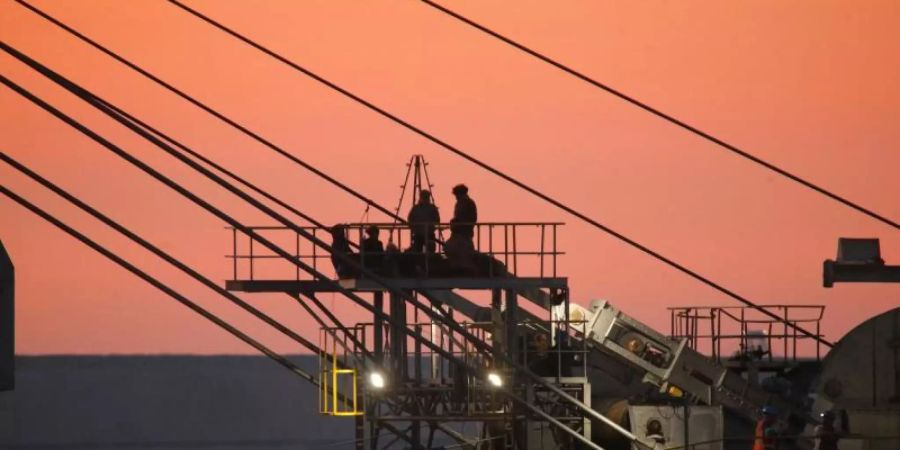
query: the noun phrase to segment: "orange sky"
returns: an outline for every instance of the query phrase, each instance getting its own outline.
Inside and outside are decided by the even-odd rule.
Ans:
[[[416,2],[197,2],[190,4],[379,105],[755,301],[828,305],[823,330],[833,340],[866,318],[900,304],[898,285],[840,285],[829,291],[821,287],[821,260],[834,257],[837,236],[880,236],[885,260],[900,263],[900,233],[654,118]],[[655,106],[894,219],[900,219],[900,84],[899,3],[892,1],[771,1],[751,2],[567,2],[453,2],[453,8]],[[601,297],[667,333],[669,305],[735,303],[489,175],[161,1],[35,2],[38,6],[387,206],[395,204],[409,154],[422,152],[429,161],[438,201],[446,216],[452,209],[449,187],[460,181],[468,183],[484,220],[565,221],[563,267],[579,303]],[[20,353],[244,353],[252,350],[5,198],[0,198],[0,235],[17,267],[17,346]],[[326,222],[357,221],[364,208],[353,199],[85,45],[11,1],[0,2],[0,38]],[[230,276],[229,237],[223,224],[4,87],[0,92],[0,148],[218,281]],[[209,198],[247,223],[270,224],[264,218],[4,54],[0,58],[2,73]],[[0,181],[78,227],[283,352],[299,349],[223,303],[220,299],[2,165]],[[264,309],[315,339],[315,324],[283,296],[248,296]],[[366,320],[347,300],[326,298],[349,321]]]

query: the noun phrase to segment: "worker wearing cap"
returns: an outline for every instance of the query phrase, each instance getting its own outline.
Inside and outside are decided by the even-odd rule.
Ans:
[[[475,203],[468,194],[468,188],[463,184],[459,184],[454,187],[452,192],[456,199],[456,204],[454,210],[454,215],[451,221],[451,234],[457,234],[470,240],[474,237],[475,224],[477,221],[477,208]]]
[[[451,236],[443,245],[451,272],[458,274],[471,274],[476,273],[475,256],[476,251],[473,241],[475,226],[477,219],[477,210],[475,202],[468,195],[468,188],[462,183],[453,188],[452,192],[456,199],[453,218],[450,222]]]
[[[773,406],[767,405],[762,408],[762,415],[757,422],[754,441],[753,450],[773,450],[777,449],[779,432],[777,426],[777,409]]]

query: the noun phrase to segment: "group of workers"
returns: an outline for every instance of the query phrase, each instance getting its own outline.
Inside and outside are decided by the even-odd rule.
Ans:
[[[838,450],[838,443],[842,437],[849,435],[849,425],[846,411],[842,409],[839,413],[829,410],[820,414],[822,424],[816,426],[814,432],[815,450]],[[763,407],[755,428],[752,450],[776,450],[784,447],[779,444],[785,439],[790,439],[792,436],[784,436],[778,417],[778,411],[774,406],[768,405]],[[647,421],[645,425],[645,436],[653,446],[654,450],[666,448],[666,440],[661,422],[654,418]],[[840,419],[840,427],[835,423]]]
[[[821,423],[814,428],[815,450],[837,450],[840,439],[849,435],[849,420],[845,410],[840,410],[840,428],[836,424],[839,414],[832,410],[828,410],[820,414]],[[778,420],[778,410],[773,406],[764,406],[761,416],[757,422],[753,450],[778,450],[779,442],[784,438],[782,430]]]
[[[390,240],[386,248],[381,240],[379,227],[373,225],[365,228],[365,237],[359,244],[359,253],[354,252],[347,236],[347,226],[342,224],[331,227],[332,245],[332,262],[339,278],[358,277],[360,266],[380,274],[393,275],[398,271],[404,272],[415,271],[410,265],[436,257],[438,263],[445,261],[436,255],[438,226],[441,222],[439,210],[434,202],[430,191],[422,189],[417,201],[406,216],[410,232],[410,246],[403,252]],[[456,201],[453,217],[450,222],[450,237],[442,243],[443,252],[450,267],[459,271],[474,270],[476,253],[473,241],[477,219],[477,207],[474,201],[469,195],[467,186],[460,184],[451,189]],[[402,257],[405,255],[419,255],[418,261]]]

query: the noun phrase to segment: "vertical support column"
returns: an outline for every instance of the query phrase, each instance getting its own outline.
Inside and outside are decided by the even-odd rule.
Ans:
[[[514,361],[519,362],[521,359],[519,353],[517,322],[518,310],[517,293],[513,290],[506,290],[505,316],[506,334],[505,338],[507,349],[507,353]]]
[[[370,430],[369,443],[370,443],[369,448],[371,450],[378,450],[378,443],[380,431],[380,425],[377,425],[374,420],[369,420],[369,432]]]
[[[518,326],[517,322],[518,312],[518,295],[514,290],[508,289],[505,292],[505,310],[504,314],[505,326],[505,342],[507,355],[515,362],[522,363],[523,359],[520,354],[520,349],[518,335]],[[510,437],[512,440],[512,448],[520,449],[527,449],[527,428],[523,422],[514,420],[510,425]],[[516,385],[518,381],[516,372],[510,372],[508,378],[510,385]],[[515,403],[512,407],[513,416],[516,417],[523,413],[520,406]]]
[[[529,441],[535,441],[534,447],[537,448],[541,447],[543,443],[542,433],[544,428],[548,426],[548,423],[539,421],[532,420],[526,414],[526,420],[521,424],[522,428],[520,431],[520,448],[525,449],[530,449]],[[525,399],[528,404],[535,404],[535,397],[534,384],[530,382],[525,382]]]
[[[377,364],[383,364],[384,360],[383,350],[384,348],[384,322],[380,315],[376,313],[373,318],[373,353]],[[373,306],[378,313],[383,313],[384,309],[383,300],[384,294],[380,291],[376,291],[373,296]]]
[[[418,419],[411,422],[411,434],[412,448],[415,450],[423,449],[424,448],[421,444],[421,423]]]
[[[690,403],[689,396],[685,393],[683,396],[683,406],[684,428],[684,449],[690,449]]]
[[[364,387],[364,416],[357,416],[357,436],[356,440],[357,444],[357,450],[361,450],[366,448],[366,429],[368,429],[368,435],[369,447],[373,450],[377,449],[376,429],[375,426],[377,414],[377,401],[371,393],[370,389]],[[379,313],[384,313],[383,296],[383,292],[377,291],[373,293],[373,307],[375,311],[373,314],[373,351],[374,363],[383,368],[384,360],[384,321]],[[367,374],[362,377],[367,380]]]
[[[491,294],[491,313],[492,331],[491,335],[493,355],[493,369],[500,369],[505,368],[500,362],[504,356],[506,351],[506,342],[507,336],[504,318],[502,312],[502,290],[498,289],[492,289]],[[489,448],[494,449],[502,449],[504,446],[504,439],[500,439],[499,436],[504,436],[510,424],[506,421],[493,423],[487,422],[483,423],[488,433],[484,434],[484,439],[490,439]],[[494,410],[498,409],[501,405],[499,397],[492,395],[490,402],[490,408]]]
[[[414,377],[416,386],[422,386],[423,379],[422,362],[423,364],[422,351],[423,347],[421,339],[422,338],[422,325],[418,323],[415,323],[414,329],[416,336],[420,338],[420,339],[416,339],[414,346]],[[414,420],[411,424],[411,437],[414,443],[414,448],[422,448],[420,444],[422,441],[422,422],[418,420]],[[418,411],[414,414],[421,414]]]
[[[423,381],[423,360],[422,353],[423,347],[421,339],[417,339],[414,345],[414,377],[417,384],[421,385]],[[422,337],[422,324],[416,324],[414,329],[417,336]]]
[[[0,391],[13,390],[15,382],[14,376],[15,340],[15,316],[14,293],[14,269],[11,259],[0,242]]]
[[[390,296],[391,338],[390,345],[392,369],[393,378],[396,385],[406,379],[408,364],[406,352],[406,338],[404,330],[406,323],[406,305],[404,300],[391,293]]]
[[[502,312],[502,292],[498,289],[492,289],[491,310],[491,318],[493,327],[492,338],[492,342],[495,362],[501,359],[505,351],[505,339]]]
[[[402,369],[402,373],[404,380],[409,379],[409,358],[408,339],[406,333],[408,317],[407,316],[407,302],[402,298],[397,298],[399,317],[398,315],[396,334],[398,337],[400,352],[400,358]]]
[[[355,423],[355,444],[354,446],[355,450],[365,450],[366,445],[365,444],[365,415],[358,415],[354,417]]]

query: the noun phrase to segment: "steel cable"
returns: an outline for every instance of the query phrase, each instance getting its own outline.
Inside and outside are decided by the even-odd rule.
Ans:
[[[566,65],[464,16],[431,0],[419,0],[423,3],[510,46],[523,52],[643,110],[704,139],[715,144],[720,147],[776,173],[802,185],[816,192],[896,229],[900,229],[900,224],[886,217],[832,192],[783,169],[702,130],[655,108],[604,83],[598,81]]]
[[[283,63],[405,128],[425,138],[435,144],[459,156],[573,216],[603,231],[692,278],[742,303],[759,311],[765,315],[781,322],[810,338],[814,339],[829,347],[834,345],[820,336],[790,322],[729,289],[663,255],[559,201],[489,165],[407,121],[387,111],[269,49],[226,26],[176,0],[168,0],[169,2],[248,45]]]

